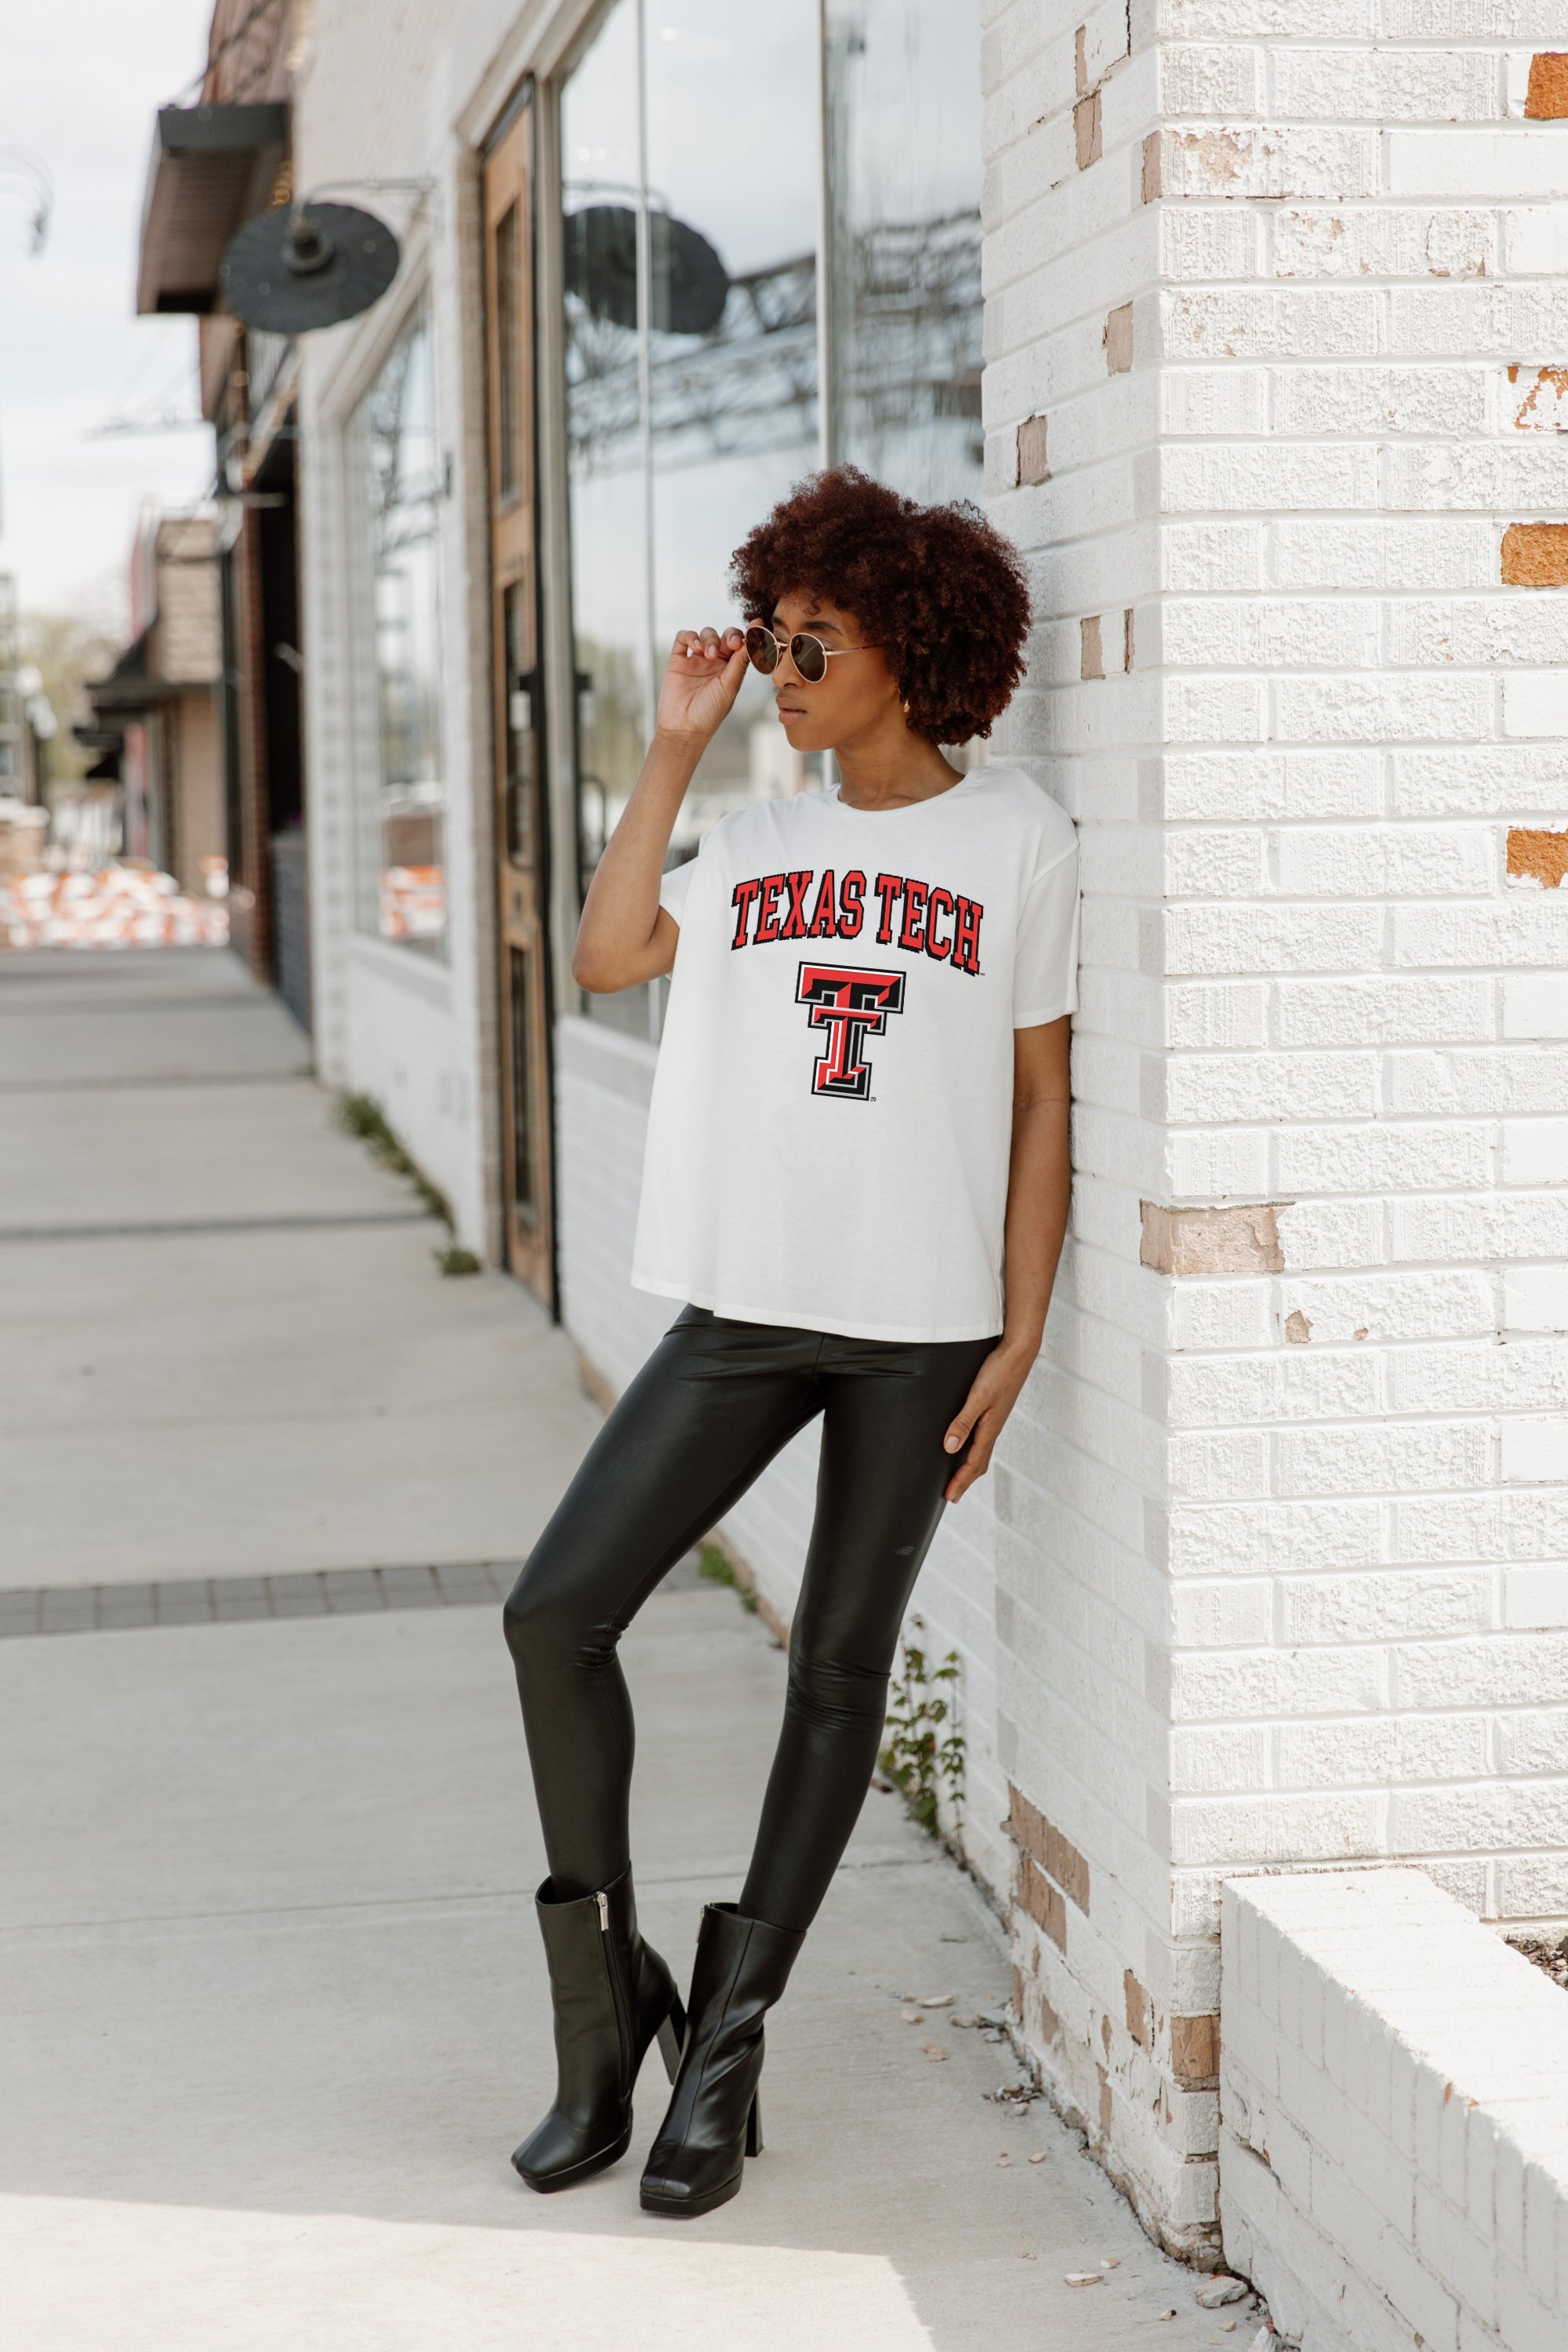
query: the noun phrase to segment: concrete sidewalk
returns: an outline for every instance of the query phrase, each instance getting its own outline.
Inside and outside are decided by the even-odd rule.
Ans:
[[[517,2182],[506,2157],[550,2096],[544,1976],[529,1897],[542,1866],[510,1675],[492,1608],[442,1604],[440,1580],[300,1578],[300,1570],[517,1558],[595,1426],[561,1334],[504,1278],[440,1279],[428,1223],[341,1223],[407,1210],[407,1196],[331,1127],[295,1032],[223,961],[191,952],[137,961],[0,959],[0,1275],[5,1585],[207,1578],[209,1598],[283,1570],[351,1612],[0,1640],[0,1952],[8,2015],[0,2098],[0,2338],[11,2352],[511,2352],[994,2351],[1250,2345],[1257,2319],[1195,2309],[1193,2274],[1163,2260],[1047,2106],[995,2103],[1019,2075],[1005,2041],[958,2020],[1001,2010],[1008,1978],[1000,1931],[968,1879],[876,1794],[769,2035],[764,2153],[734,2203],[692,2226],[641,2216],[636,2180],[664,2101],[657,2060],[644,2076],[632,2155],[608,2176],[547,2200]],[[701,1901],[738,1892],[782,1699],[784,1661],[758,1620],[686,1569],[647,1608],[626,1645],[641,1740],[635,1822],[644,1927],[684,1974]],[[138,1234],[104,1234],[106,1185]]]
[[[432,1252],[447,1236],[410,1192],[335,1128],[329,1102],[308,1075],[309,1044],[275,998],[258,991],[226,950],[8,955],[0,960],[0,1363],[5,1368],[0,1443],[5,1581],[27,1586],[520,1557],[524,1554],[595,1424],[566,1339],[501,1276],[437,1279]]]

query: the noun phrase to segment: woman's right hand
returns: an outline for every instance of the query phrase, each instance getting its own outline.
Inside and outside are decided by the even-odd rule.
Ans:
[[[659,902],[660,877],[674,823],[704,748],[735,702],[747,666],[743,633],[732,627],[721,635],[711,628],[678,634],[661,686],[655,733],[637,784],[594,873],[581,918],[573,963],[574,978],[590,992],[615,992],[672,970],[679,932],[677,923]]]
[[[661,686],[656,720],[657,735],[676,742],[707,744],[734,704],[747,668],[744,634],[733,627],[721,635],[710,628],[678,632]]]

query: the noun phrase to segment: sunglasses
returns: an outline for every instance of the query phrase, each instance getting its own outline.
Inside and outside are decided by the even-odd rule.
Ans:
[[[828,660],[845,653],[880,649],[875,646],[830,648],[815,635],[798,632],[784,641],[762,624],[752,624],[745,631],[745,649],[752,666],[763,675],[771,675],[786,649],[802,681],[812,685],[824,679]]]

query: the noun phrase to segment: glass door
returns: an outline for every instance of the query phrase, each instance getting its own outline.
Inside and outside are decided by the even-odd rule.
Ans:
[[[490,142],[484,165],[496,845],[504,1218],[507,1263],[553,1312],[554,1298],[548,945],[548,835],[543,770],[542,684],[538,601],[534,409],[532,184],[535,121],[530,85]]]

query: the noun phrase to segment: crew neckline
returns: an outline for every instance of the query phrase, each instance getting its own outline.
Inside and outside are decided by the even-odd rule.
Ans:
[[[836,778],[829,793],[824,795],[825,801],[854,817],[879,823],[915,816],[923,810],[947,803],[971,787],[977,780],[989,772],[988,767],[980,767],[967,772],[959,777],[954,783],[937,793],[911,803],[879,809],[868,808],[847,803],[843,798],[839,782]]]

